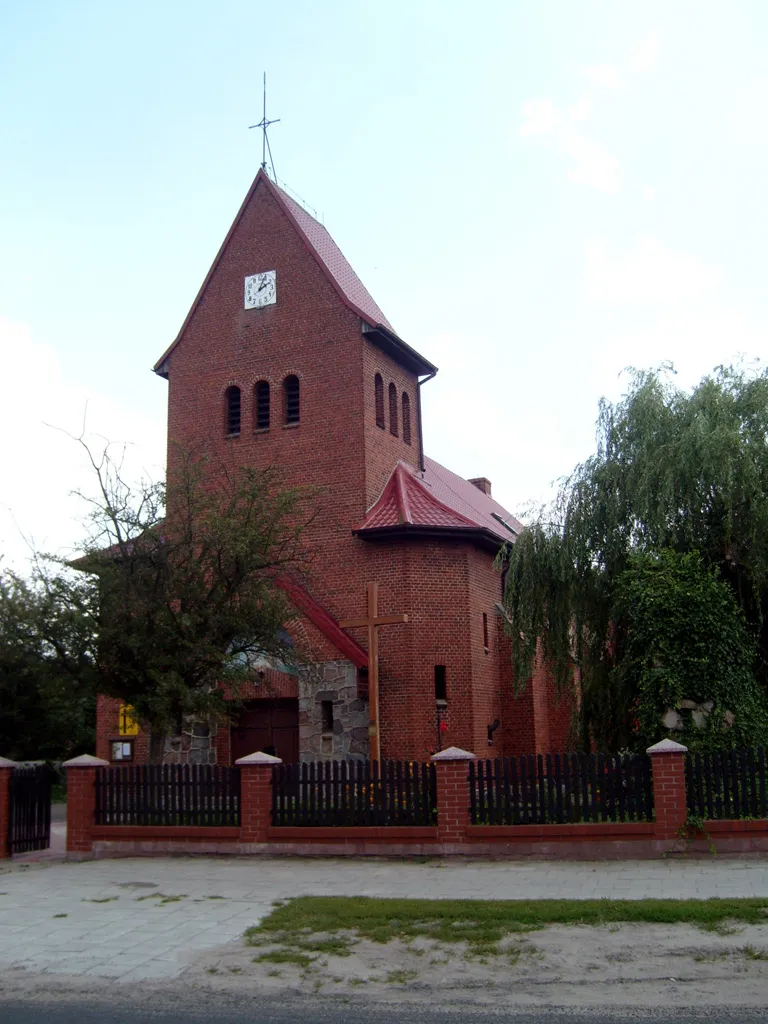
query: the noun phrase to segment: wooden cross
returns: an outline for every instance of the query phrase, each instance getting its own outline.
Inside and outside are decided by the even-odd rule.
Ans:
[[[360,627],[368,627],[369,701],[370,724],[369,728],[370,744],[370,756],[372,761],[380,761],[379,699],[378,648],[378,626],[408,622],[408,614],[378,615],[378,583],[367,583],[367,617],[358,619],[340,621],[341,628]]]

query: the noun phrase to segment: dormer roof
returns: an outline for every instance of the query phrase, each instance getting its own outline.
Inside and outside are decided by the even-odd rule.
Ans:
[[[513,542],[523,528],[521,523],[491,497],[466,480],[430,459],[425,459],[425,468],[423,472],[404,462],[398,462],[380,496],[367,512],[362,522],[354,532],[363,539],[372,540],[388,536],[429,532],[444,535],[450,534],[482,541],[489,546],[498,548],[502,542]]]

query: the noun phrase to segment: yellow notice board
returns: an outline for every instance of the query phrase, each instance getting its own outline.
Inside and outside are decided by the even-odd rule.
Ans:
[[[134,714],[134,710],[132,706],[127,704],[122,704],[119,710],[119,736],[136,736],[139,732],[139,724]]]

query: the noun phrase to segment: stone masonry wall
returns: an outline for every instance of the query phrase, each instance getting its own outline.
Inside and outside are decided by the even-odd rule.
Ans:
[[[185,717],[182,724],[182,730],[179,735],[167,737],[163,759],[163,764],[216,764],[216,726],[191,717]]]
[[[367,759],[369,751],[369,715],[368,702],[357,697],[356,667],[344,659],[318,664],[306,664],[299,667],[299,744],[301,761],[356,759]],[[325,700],[333,703],[333,729],[329,731],[323,729],[322,704]]]

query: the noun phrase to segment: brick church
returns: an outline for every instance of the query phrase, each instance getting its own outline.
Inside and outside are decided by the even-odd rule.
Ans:
[[[168,455],[170,472],[180,451],[196,450],[231,464],[279,465],[289,483],[316,485],[325,495],[306,539],[314,554],[308,581],[285,585],[298,614],[291,627],[309,656],[294,673],[267,667],[252,681],[241,716],[228,727],[185,723],[182,734],[168,739],[165,758],[168,763],[227,763],[261,748],[288,761],[369,757],[375,733],[382,758],[425,759],[438,748],[453,745],[490,757],[566,749],[571,714],[568,702],[557,700],[548,674],[539,669],[518,697],[514,693],[509,646],[504,634],[500,575],[493,562],[502,544],[514,541],[522,525],[496,501],[486,478],[465,480],[425,455],[420,388],[438,372],[436,366],[398,335],[323,226],[262,172],[258,173],[173,344],[153,369],[169,382]],[[147,760],[148,740],[113,699],[99,699],[97,756],[139,762]],[[371,627],[354,624],[376,611],[380,617],[402,619],[376,628],[377,709],[368,688]]]

